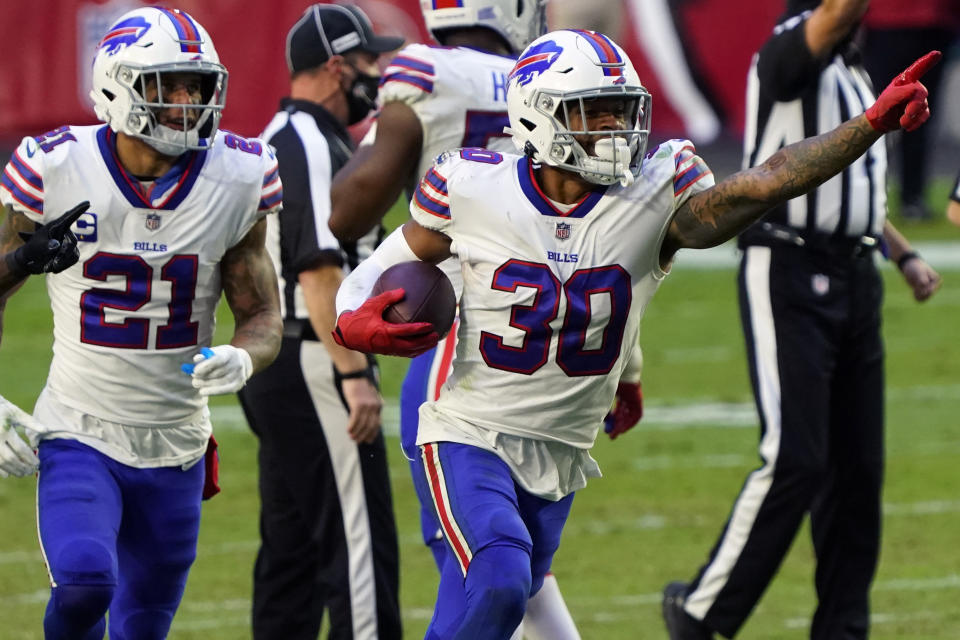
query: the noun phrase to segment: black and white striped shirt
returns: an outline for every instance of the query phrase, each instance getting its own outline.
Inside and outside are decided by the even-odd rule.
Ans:
[[[261,136],[275,148],[284,189],[284,207],[280,216],[269,216],[266,242],[279,278],[282,314],[285,319],[309,319],[298,279],[299,273],[325,263],[341,265],[347,273],[372,253],[381,235],[379,226],[357,241],[341,245],[329,229],[328,223],[331,211],[330,190],[333,175],[350,159],[354,145],[345,127],[322,106],[309,101],[284,98],[279,109]]]
[[[852,43],[844,43],[828,60],[819,60],[813,56],[806,44],[803,26],[811,12],[807,11],[777,25],[772,36],[754,57],[749,73],[747,93],[747,117],[744,148],[744,167],[754,166],[761,163],[782,147],[828,131],[866,110],[875,100],[869,78],[859,59],[859,53]],[[775,208],[763,218],[763,222],[792,227],[804,236],[828,236],[858,238],[864,236],[881,237],[886,214],[885,176],[887,165],[885,142],[881,139],[844,171],[814,190]],[[762,225],[758,223],[743,233],[742,242],[758,232]]]

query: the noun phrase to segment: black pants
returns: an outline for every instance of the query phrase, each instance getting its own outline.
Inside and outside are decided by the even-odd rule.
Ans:
[[[950,27],[916,28],[867,30],[864,49],[864,62],[878,93],[884,89],[890,81],[921,56],[934,49],[946,52],[957,37],[956,32]],[[937,118],[938,109],[933,108],[931,121],[913,132],[902,132],[893,144],[894,155],[901,179],[901,200],[906,203],[918,203],[922,201],[925,184],[927,180],[928,150],[933,121]],[[931,104],[936,101],[945,66],[942,61],[925,74],[922,81],[929,91]]]
[[[284,338],[279,356],[269,368],[251,378],[239,395],[246,417],[260,441],[259,469],[261,545],[254,570],[253,635],[256,640],[317,640],[324,611],[329,613],[330,639],[398,639],[402,637],[398,595],[398,550],[385,448],[382,434],[371,444],[356,444],[346,435],[347,410],[333,376],[333,366],[321,342]]]
[[[819,603],[811,627],[811,639],[865,639],[868,633],[869,591],[879,555],[883,464],[883,351],[880,329],[882,283],[871,256],[834,255],[786,245],[775,247],[748,246],[739,273],[740,306],[752,381],[761,427],[759,451],[763,464],[748,476],[719,540],[692,585],[685,610],[725,636],[732,637],[745,621],[779,568],[805,516],[809,512],[817,564],[815,580]]]

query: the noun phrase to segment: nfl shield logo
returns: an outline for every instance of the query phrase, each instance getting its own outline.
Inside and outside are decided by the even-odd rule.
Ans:
[[[146,215],[145,224],[146,228],[151,231],[155,231],[159,229],[161,224],[161,218],[158,214],[154,213],[150,213]]]
[[[562,222],[558,222],[556,225],[556,229],[555,234],[557,239],[564,240],[570,238],[571,225],[567,223]]]

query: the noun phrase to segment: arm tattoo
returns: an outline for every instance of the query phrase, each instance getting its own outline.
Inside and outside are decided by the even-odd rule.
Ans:
[[[8,270],[6,257],[24,243],[18,234],[19,231],[32,232],[35,228],[35,224],[23,214],[12,209],[11,205],[5,205],[2,210],[4,219],[0,223],[0,341],[2,341],[3,329],[3,316],[7,300],[26,280],[27,276],[11,274]]]
[[[17,232],[34,232],[36,225],[22,213],[14,210],[10,205],[5,205],[2,210],[4,214],[3,221],[0,225],[0,300],[4,300],[11,293],[26,279],[26,275],[13,274],[9,272],[6,257],[14,251],[24,243]]]
[[[278,280],[273,265],[264,245],[266,230],[266,220],[260,220],[240,243],[228,250],[221,261],[222,284],[226,299],[235,319],[235,330],[231,344],[245,349],[250,353],[255,372],[264,368],[274,359],[279,350],[282,336],[282,322],[279,307]]]
[[[860,115],[842,124],[830,132],[804,140],[779,150],[762,164],[737,173],[711,188],[691,197],[678,211],[673,220],[668,238],[671,252],[681,248],[704,248],[720,244],[744,230],[772,207],[808,192],[840,172],[864,153],[881,135],[872,128],[864,116]]]

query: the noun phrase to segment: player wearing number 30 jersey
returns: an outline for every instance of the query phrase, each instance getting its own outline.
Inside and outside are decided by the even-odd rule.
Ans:
[[[713,185],[712,174],[687,141],[668,141],[643,163],[642,171],[631,186],[600,186],[569,207],[547,198],[534,179],[535,164],[528,158],[476,148],[447,152],[422,180],[410,205],[413,218],[420,226],[448,235],[463,269],[464,287],[460,305],[461,321],[453,372],[437,400],[422,407],[417,444],[440,441],[487,442],[486,433],[494,432],[528,444],[512,451],[510,465],[515,478],[531,493],[556,500],[582,487],[598,470],[587,452],[594,442],[600,425],[596,407],[610,406],[632,347],[638,341],[639,317],[666,274],[659,265],[659,248],[675,210],[691,196]],[[545,464],[529,465],[531,455]],[[511,451],[490,443],[489,450]],[[496,193],[497,206],[492,206],[490,193]]]
[[[773,206],[810,190],[856,160],[888,130],[919,125],[928,115],[926,93],[917,79],[938,57],[931,53],[884,91],[872,107],[825,134],[784,147],[763,164],[738,173],[717,184],[688,141],[668,142],[644,159],[651,99],[622,49],[601,33],[561,30],[538,38],[522,53],[509,78],[507,99],[511,134],[523,158],[474,148],[447,153],[423,178],[411,205],[413,217],[345,280],[338,293],[337,338],[350,348],[390,353],[434,346],[438,336],[417,323],[389,324],[381,317],[385,293],[368,299],[374,281],[390,264],[413,259],[437,262],[455,255],[464,277],[454,372],[437,401],[422,406],[418,439],[433,501],[456,562],[445,563],[428,637],[506,638],[522,616],[532,584],[556,551],[574,492],[599,471],[588,453],[614,394],[641,316],[679,249],[712,247],[734,236]]]
[[[28,275],[45,273],[54,319],[54,354],[47,382],[38,400],[29,433],[38,449],[37,523],[52,590],[43,624],[47,640],[104,638],[108,613],[111,639],[166,638],[196,553],[201,500],[216,493],[216,457],[206,396],[236,391],[277,356],[282,334],[276,279],[264,242],[267,215],[280,209],[282,192],[276,159],[267,144],[217,130],[228,76],[205,29],[183,11],[150,7],[124,13],[106,32],[94,56],[92,98],[102,126],[62,127],[20,143],[0,178],[0,198],[6,213],[0,232],[0,308]],[[230,344],[212,346],[216,305],[224,293],[236,322]]]

